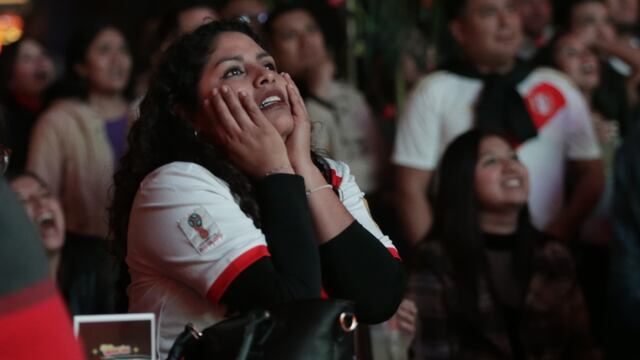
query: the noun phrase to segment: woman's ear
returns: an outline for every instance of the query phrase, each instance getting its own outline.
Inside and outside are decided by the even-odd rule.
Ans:
[[[465,39],[463,25],[459,19],[455,19],[450,23],[449,28],[451,34],[458,44],[460,45],[464,44]]]
[[[171,114],[178,117],[184,121],[190,124],[196,131],[199,130],[199,126],[200,120],[199,122],[198,116],[191,116],[189,112],[185,109],[183,105],[179,104],[174,104],[171,108]]]

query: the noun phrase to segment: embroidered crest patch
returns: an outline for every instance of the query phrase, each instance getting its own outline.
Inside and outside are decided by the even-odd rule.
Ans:
[[[203,253],[213,246],[218,241],[222,238],[222,234],[219,228],[210,215],[202,206],[194,210],[189,214],[178,222],[178,225],[189,241],[199,254]]]
[[[530,91],[525,97],[525,101],[531,117],[537,129],[540,130],[555,116],[558,111],[565,107],[566,103],[564,95],[555,87],[547,83],[542,83]]]

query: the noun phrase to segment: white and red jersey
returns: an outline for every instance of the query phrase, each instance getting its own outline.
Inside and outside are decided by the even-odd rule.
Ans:
[[[157,317],[158,328],[157,341],[159,355],[164,358],[176,337],[189,321],[201,330],[224,318],[226,310],[219,302],[229,284],[246,268],[262,257],[270,256],[264,234],[240,208],[226,183],[201,166],[193,163],[175,162],[163,166],[150,173],[141,183],[133,204],[129,223],[127,261],[132,281],[128,291],[131,312],[154,312]],[[337,191],[343,204],[356,220],[380,241],[397,258],[397,252],[390,239],[382,233],[370,215],[361,191],[344,163],[327,160],[331,168],[332,184]]]
[[[543,230],[563,207],[566,160],[586,160],[600,158],[600,149],[594,132],[589,110],[582,96],[563,74],[549,68],[536,68],[516,88],[525,101],[531,117],[539,134],[517,147],[518,156],[529,170],[531,187],[529,199],[529,205],[534,225]],[[408,101],[399,122],[394,147],[393,162],[398,165],[429,171],[435,169],[448,144],[458,136],[474,126],[474,107],[483,85],[480,79],[461,76],[447,71],[438,71],[424,78],[417,86]]]

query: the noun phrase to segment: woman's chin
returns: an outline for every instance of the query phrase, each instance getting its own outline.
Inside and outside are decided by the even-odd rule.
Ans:
[[[39,229],[40,234],[44,247],[49,251],[55,251],[61,249],[64,244],[65,238],[65,234],[63,228],[56,226],[46,226]]]
[[[43,239],[45,249],[50,253],[60,252],[64,244],[64,238],[59,236],[52,236]]]
[[[273,125],[281,136],[285,139],[293,132],[294,126],[293,119],[290,113],[286,114],[280,114],[277,116],[267,116],[268,119]]]

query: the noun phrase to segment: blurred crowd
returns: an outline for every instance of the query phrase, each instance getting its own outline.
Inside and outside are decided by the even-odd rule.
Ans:
[[[443,0],[427,5],[435,15],[427,33],[415,26],[398,56],[393,109],[368,104],[378,89],[363,88],[337,75],[336,50],[328,46],[319,13],[305,2],[272,3],[259,0],[184,0],[146,25],[145,57],[134,61],[129,41],[118,24],[102,19],[81,24],[69,39],[62,66],[56,65],[41,40],[27,33],[18,41],[2,48],[0,55],[0,165],[7,181],[37,231],[47,260],[48,280],[56,285],[70,315],[128,312],[126,288],[131,279],[121,254],[111,248],[108,215],[112,197],[113,177],[128,146],[127,135],[137,116],[159,60],[172,42],[208,22],[229,18],[245,22],[261,36],[280,70],[289,74],[300,90],[312,123],[312,147],[322,155],[347,163],[366,197],[374,220],[396,245],[409,275],[406,297],[395,316],[383,323],[364,328],[362,339],[371,349],[359,352],[363,359],[559,359],[640,358],[640,267],[640,26],[639,0]],[[0,242],[19,241],[21,228],[12,232],[2,227]],[[20,286],[0,287],[0,303]],[[366,78],[394,78],[393,74],[368,73]],[[3,278],[24,276],[15,271],[1,271]],[[1,250],[0,263],[16,255]],[[25,285],[34,283],[24,275]]]

